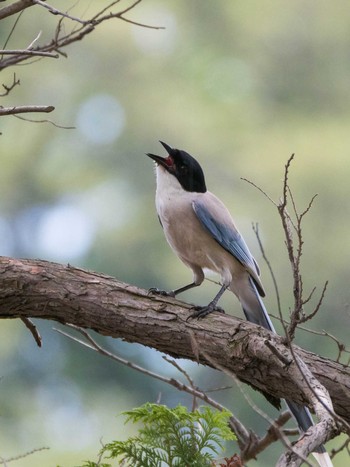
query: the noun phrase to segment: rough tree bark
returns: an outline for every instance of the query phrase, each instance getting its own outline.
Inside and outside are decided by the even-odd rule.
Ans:
[[[112,277],[72,267],[38,260],[23,260],[0,257],[0,318],[38,318],[67,323],[94,330],[98,333],[149,346],[176,357],[187,358],[215,368],[215,363],[235,374],[239,379],[273,396],[290,399],[300,404],[308,404],[287,368],[274,354],[276,351],[288,359],[288,351],[280,338],[259,327],[231,316],[216,313],[201,321],[193,320],[186,321],[191,306],[172,298],[148,296],[147,291],[121,282]],[[346,366],[304,350],[295,346],[295,352],[306,364],[315,376],[329,391],[336,413],[350,423],[350,369]]]

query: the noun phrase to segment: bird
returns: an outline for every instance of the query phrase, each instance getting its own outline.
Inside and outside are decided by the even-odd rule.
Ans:
[[[202,284],[205,277],[204,270],[209,270],[219,275],[221,279],[221,287],[212,300],[205,306],[194,306],[190,318],[201,319],[215,311],[224,312],[217,304],[225,291],[229,290],[235,294],[241,305],[246,319],[250,322],[263,327],[276,334],[276,332],[262,300],[266,294],[260,278],[260,270],[243,237],[237,228],[229,211],[221,200],[207,189],[204,173],[198,161],[186,151],[174,148],[164,142],[160,141],[167,153],[167,157],[146,153],[156,164],[156,194],[155,201],[158,217],[167,241],[174,252],[185,265],[192,270],[193,278],[191,283],[170,291],[165,291],[152,287],[149,292],[174,297],[179,294]],[[308,408],[299,405],[292,401],[286,402],[302,433],[307,431],[314,423]],[[325,448],[321,444],[313,454],[321,467],[329,467],[333,465]]]

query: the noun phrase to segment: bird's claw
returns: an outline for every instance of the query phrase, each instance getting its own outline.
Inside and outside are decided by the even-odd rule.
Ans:
[[[206,306],[195,306],[191,309],[195,311],[188,317],[186,321],[193,318],[201,319],[203,318],[209,314],[215,311],[221,313],[225,313],[224,309],[213,304],[210,303]]]
[[[161,290],[155,287],[151,287],[153,288],[148,289],[148,294],[154,294],[158,295],[171,297],[175,297],[175,293],[172,291],[167,291]]]

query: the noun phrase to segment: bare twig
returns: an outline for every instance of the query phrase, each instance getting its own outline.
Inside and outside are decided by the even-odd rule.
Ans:
[[[88,23],[85,21],[77,17],[69,15],[70,14],[61,11],[57,9],[43,1],[39,0],[32,0],[35,4],[39,5],[47,9],[50,13],[54,15],[58,15],[84,25]]]
[[[168,378],[144,368],[112,353],[102,347],[92,338],[90,334],[83,329],[73,325],[66,325],[82,334],[88,342],[83,341],[59,329],[54,329],[59,333],[88,348],[96,352],[146,375],[170,385],[181,391],[186,392],[194,397],[202,400],[218,410],[222,411],[227,409],[203,392],[194,386],[188,386],[173,378]],[[229,424],[234,433],[246,443],[250,436],[248,431],[240,421],[236,417],[231,416]],[[181,369],[182,375],[185,372]],[[178,370],[180,367],[176,366]]]
[[[5,466],[9,463],[15,461],[25,458],[35,453],[45,450],[49,450],[51,448],[47,447],[40,447],[42,448],[37,448],[23,454],[18,455],[13,457],[4,459],[5,458],[0,458],[0,466],[1,464]]]
[[[40,334],[37,329],[33,322],[28,318],[24,317],[21,318],[22,321],[29,330],[33,336],[34,339],[38,346],[39,347],[41,347],[42,341]]]
[[[350,455],[350,451],[349,447],[350,443],[350,437],[348,437],[340,446],[340,447],[336,449],[332,449],[330,453],[330,457],[333,458],[339,453],[345,449],[348,453],[349,457]]]
[[[327,280],[324,285],[318,302],[316,306],[312,312],[307,315],[305,315],[300,319],[300,323],[304,323],[310,320],[316,315],[320,308],[323,302],[327,288],[328,284],[328,280]],[[311,293],[309,297],[305,300],[303,300],[303,304],[307,303],[310,300],[311,296],[316,288],[314,288]]]
[[[16,78],[16,74],[14,72],[13,81],[11,85],[7,85],[3,84],[2,85],[5,90],[5,92],[4,93],[0,93],[0,97],[4,97],[8,95],[13,89],[15,87],[18,85],[20,85],[20,80]]]
[[[13,115],[21,113],[29,113],[36,112],[34,113],[41,112],[48,113],[52,112],[55,108],[54,106],[48,106],[33,105],[29,106],[22,106],[6,107],[0,106],[0,116]]]
[[[300,326],[299,327],[299,328],[307,332],[315,334],[320,336],[324,336],[329,338],[335,342],[338,348],[338,355],[336,361],[337,362],[339,362],[343,353],[345,353],[350,354],[350,349],[347,348],[344,343],[340,342],[340,340],[336,338],[336,337],[324,330],[320,331],[316,331]],[[349,361],[348,364],[346,365],[349,365]]]
[[[293,194],[289,186],[289,173],[291,164],[294,158],[294,154],[292,154],[285,165],[282,194],[279,204],[275,203],[269,195],[262,189],[254,183],[246,179],[243,179],[260,191],[278,210],[280,216],[285,237],[285,242],[292,271],[293,277],[293,286],[294,306],[290,317],[290,321],[288,327],[285,325],[285,321],[282,316],[280,300],[276,279],[270,263],[267,258],[260,238],[257,226],[253,226],[263,257],[269,269],[273,282],[276,294],[279,314],[281,322],[284,328],[286,339],[289,343],[293,341],[297,326],[313,318],[319,310],[323,302],[328,283],[328,280],[324,286],[319,300],[312,313],[306,314],[304,310],[304,305],[310,301],[316,289],[312,289],[308,296],[304,299],[303,281],[300,269],[300,266],[304,243],[302,233],[302,222],[305,216],[310,210],[317,195],[313,196],[305,209],[299,214]],[[287,209],[289,198],[291,202],[295,219],[292,218]],[[296,242],[294,245],[293,230],[296,234]]]
[[[293,346],[288,346],[293,358],[293,362],[289,369],[294,365],[297,369],[302,379],[299,384],[297,375],[294,371],[294,377],[293,379],[304,393],[312,405],[316,415],[322,423],[327,425],[328,433],[325,433],[326,438],[320,442],[323,443],[331,438],[336,433],[340,432],[340,429],[350,436],[350,424],[342,417],[335,413],[333,408],[333,404],[328,391],[314,376],[308,367],[295,352]],[[305,381],[305,385],[301,382]],[[339,425],[337,427],[335,422]]]
[[[280,439],[280,431],[286,436],[299,435],[299,430],[280,430],[291,417],[290,411],[283,411],[279,416],[270,426],[267,430],[265,436],[261,438],[259,442],[255,448],[255,455],[256,455],[262,452],[271,444],[276,441]]]
[[[53,7],[40,0],[31,0],[28,4],[25,2],[21,2],[22,8],[24,3],[27,7],[37,4],[47,9],[52,13],[61,17],[57,25],[55,35],[51,41],[34,49],[37,52],[55,52],[59,54],[64,54],[61,49],[73,43],[81,40],[95,29],[95,27],[106,21],[117,19],[142,27],[154,29],[164,29],[164,27],[145,24],[128,19],[124,15],[136,7],[142,0],[137,0],[127,7],[120,11],[115,13],[110,11],[106,14],[107,10],[111,10],[119,1],[113,1],[106,7],[101,10],[91,18],[86,20],[81,19]],[[17,54],[1,61],[0,66],[0,70],[9,66],[16,65],[24,60],[28,60],[29,56],[28,54],[19,55]],[[74,28],[67,33],[63,33],[62,22],[65,19],[70,19],[80,26]],[[0,20],[1,18],[1,13],[4,9],[0,11]]]
[[[291,343],[294,337],[297,326],[313,318],[319,310],[324,298],[328,282],[324,286],[318,303],[311,313],[305,314],[303,306],[310,301],[316,288],[313,288],[307,299],[303,297],[303,282],[300,267],[301,258],[303,250],[302,223],[304,217],[310,211],[316,195],[312,198],[305,210],[299,214],[292,191],[289,186],[289,170],[294,154],[288,160],[285,167],[282,197],[277,207],[280,215],[285,236],[285,242],[293,275],[294,308],[290,318],[288,328],[280,312],[279,315],[285,331],[286,341],[292,355],[292,359],[286,370],[293,373],[293,379],[298,385],[314,408],[319,420],[318,424],[308,429],[309,437],[307,443],[302,440],[295,445],[297,453],[303,455],[308,455],[310,451],[335,435],[338,431],[335,420],[342,424],[342,429],[348,430],[347,424],[343,425],[343,421],[334,412],[331,400],[327,391],[314,377],[306,365],[296,357]],[[291,201],[295,220],[293,220],[287,210],[288,197]],[[280,356],[275,354],[274,348],[269,349],[284,365],[288,364]],[[278,465],[283,465],[288,460],[285,453],[281,458]],[[293,231],[296,231],[296,246],[293,240]],[[260,248],[263,252],[261,243],[257,234]],[[265,261],[267,256],[263,253]],[[301,462],[298,458],[297,465]],[[294,452],[289,459],[293,458]]]
[[[277,207],[277,205],[273,199],[260,187],[253,182],[248,179],[241,177],[241,180],[246,181],[246,182],[254,187],[264,195],[271,203]]]
[[[54,126],[55,127],[62,129],[66,129],[70,130],[75,129],[77,128],[73,126],[66,126],[58,124],[50,120],[46,119],[37,120],[31,119],[30,118],[17,115],[14,115],[15,118],[25,121],[33,123],[48,123]]]
[[[276,277],[275,275],[271,264],[267,257],[262,241],[260,237],[259,228],[258,223],[254,224],[253,222],[252,227],[257,239],[262,256],[269,270],[273,283],[275,291],[277,303],[277,308],[282,321],[282,312],[280,296]]]
[[[34,44],[38,41],[42,34],[42,31],[39,31],[37,35],[35,37],[26,48],[27,49],[29,50],[33,48]]]
[[[17,16],[11,29],[5,41],[3,48],[5,49],[10,40],[22,16],[23,12],[24,11],[21,11],[18,16]],[[0,60],[0,62],[3,58],[1,55]]]
[[[59,58],[59,55],[56,53],[40,51],[41,50],[20,49],[15,49],[13,50],[7,49],[5,50],[0,50],[0,55],[18,55],[35,56],[39,56],[55,58]]]
[[[236,375],[226,368],[222,366],[219,362],[215,361],[208,355],[204,353],[205,358],[209,360],[214,367],[226,374],[235,381],[245,399],[252,409],[269,423],[269,425],[274,427],[274,436],[280,440],[288,450],[292,452],[310,467],[312,467],[303,454],[297,454],[290,442],[281,429],[282,423],[283,420],[287,421],[289,418],[280,419],[279,425],[264,412],[255,404],[244,389],[242,384],[236,376]],[[242,450],[242,460],[247,461],[256,457],[257,453],[262,451],[262,446],[260,446],[261,440],[255,436],[255,442],[245,446]],[[273,443],[274,438],[269,436],[269,440]],[[267,439],[264,440],[264,446],[267,442]]]
[[[192,388],[197,389],[195,385],[194,384],[193,380],[190,376],[175,360],[171,359],[165,355],[162,358],[168,363],[175,367],[181,374],[183,374],[189,383],[189,386]],[[197,399],[194,395],[192,405],[192,411],[194,411],[197,407]]]

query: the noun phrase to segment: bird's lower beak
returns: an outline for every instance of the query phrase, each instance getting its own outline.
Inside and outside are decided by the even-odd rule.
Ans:
[[[159,165],[165,168],[168,172],[173,173],[175,169],[174,161],[173,160],[171,156],[169,156],[166,158],[164,158],[160,156],[148,153],[146,155],[152,159]]]
[[[169,154],[168,157],[164,158],[160,156],[149,153],[145,154],[152,159],[159,165],[163,167],[168,171],[170,172],[174,172],[175,168],[175,166],[174,161],[172,157],[172,153],[173,149],[167,144],[161,141],[160,142]]]
[[[167,158],[164,158],[160,156],[149,153],[145,154],[158,164],[164,167],[166,167],[168,166],[167,161],[166,163]]]

